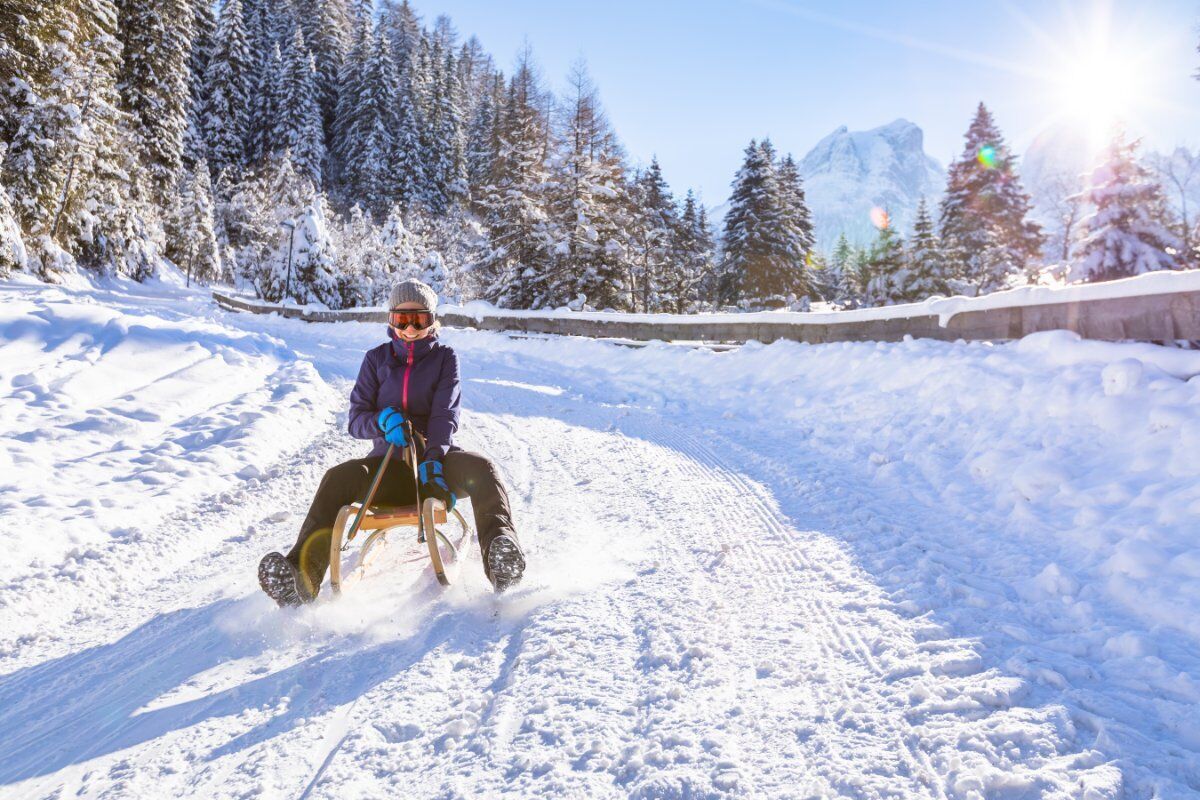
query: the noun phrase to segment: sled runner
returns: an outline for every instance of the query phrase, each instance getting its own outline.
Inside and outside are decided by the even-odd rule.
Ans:
[[[425,498],[423,503],[417,490],[418,504],[402,506],[372,506],[371,502],[388,465],[394,448],[389,446],[364,503],[353,503],[342,507],[336,519],[331,537],[330,570],[331,587],[336,596],[341,592],[343,556],[360,530],[372,531],[361,548],[357,562],[357,569],[362,570],[373,547],[396,528],[415,527],[416,541],[427,546],[429,558],[439,583],[444,586],[451,585],[446,566],[458,562],[458,545],[469,539],[471,531],[469,524],[457,508],[448,514],[443,503],[435,498]],[[436,526],[448,523],[450,513],[456,518],[462,531],[457,544]],[[416,487],[416,436],[410,435],[405,457],[413,472],[414,482]]]

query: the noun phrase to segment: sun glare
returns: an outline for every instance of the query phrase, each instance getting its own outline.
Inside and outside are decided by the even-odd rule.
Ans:
[[[1138,114],[1140,101],[1150,90],[1148,76],[1136,60],[1110,47],[1091,51],[1066,64],[1057,77],[1055,102],[1058,113],[1064,121],[1077,126],[1083,131],[1094,148],[1102,146],[1110,136],[1114,127],[1119,124],[1127,124]]]

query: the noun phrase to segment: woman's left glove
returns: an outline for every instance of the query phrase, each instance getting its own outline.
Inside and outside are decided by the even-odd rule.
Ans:
[[[456,502],[456,494],[449,489],[443,475],[443,467],[440,461],[426,460],[419,465],[420,490],[422,497],[433,497],[442,501],[445,505],[447,513],[452,510]]]

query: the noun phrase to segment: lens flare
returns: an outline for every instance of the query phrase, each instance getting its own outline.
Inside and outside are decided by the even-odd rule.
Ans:
[[[997,165],[997,155],[995,147],[991,145],[984,145],[979,150],[977,154],[977,161],[986,169],[994,169]]]
[[[888,212],[882,208],[878,207],[873,207],[870,211],[870,219],[872,224],[878,229],[882,229],[889,226],[890,220]]]

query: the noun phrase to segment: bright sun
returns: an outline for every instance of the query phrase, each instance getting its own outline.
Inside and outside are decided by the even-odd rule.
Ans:
[[[1080,127],[1093,147],[1100,147],[1110,138],[1115,125],[1129,123],[1132,117],[1136,116],[1147,89],[1147,76],[1144,69],[1135,59],[1127,57],[1111,48],[1102,49],[1096,48],[1065,63],[1057,76],[1055,102],[1058,113],[1065,120]]]

